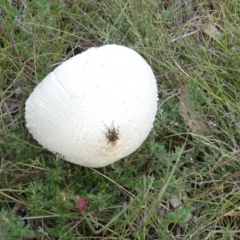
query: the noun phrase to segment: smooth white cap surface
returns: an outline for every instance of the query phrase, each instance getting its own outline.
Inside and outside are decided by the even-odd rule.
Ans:
[[[58,66],[55,70],[45,77],[41,83],[36,87],[26,102],[26,125],[33,137],[45,148],[54,153],[58,153],[66,160],[83,166],[94,167],[102,167],[110,164],[134,152],[142,143],[146,138],[153,125],[157,109],[157,89],[156,80],[150,66],[138,53],[131,49],[123,46],[115,45],[107,45],[97,48],[91,48],[84,52],[75,56]],[[107,137],[109,127],[110,131],[114,128],[119,133],[118,140],[110,143]]]

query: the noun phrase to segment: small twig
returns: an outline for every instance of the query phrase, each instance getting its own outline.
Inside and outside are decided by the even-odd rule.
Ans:
[[[200,31],[199,30],[199,29],[196,30],[192,32],[188,33],[187,33],[181,36],[175,38],[170,41],[173,42],[174,42],[178,40],[178,39],[182,39],[192,35]]]
[[[8,107],[5,101],[4,100],[3,105],[4,109],[9,117],[11,122],[10,126],[13,127],[14,125],[14,121],[11,115],[11,112],[10,112]]]
[[[38,232],[47,237],[47,239],[51,240],[51,238],[49,236],[48,232],[44,231],[41,227],[38,227],[37,231],[38,229]]]

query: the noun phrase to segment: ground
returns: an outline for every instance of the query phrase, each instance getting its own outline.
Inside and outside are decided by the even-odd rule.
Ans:
[[[11,1],[0,2],[0,151],[0,238],[12,240],[27,239],[69,240],[76,239],[144,239],[148,240],[167,239],[240,239],[240,220],[239,216],[240,194],[240,143],[240,113],[239,103],[240,81],[240,2],[236,0],[185,0],[168,0],[156,1],[152,0],[74,1],[67,0]],[[92,46],[99,46],[111,43],[125,45],[139,52],[151,66],[157,79],[159,94],[159,104],[154,128],[139,150],[128,157],[110,166],[99,169],[90,169],[65,162],[41,147],[31,136],[25,126],[24,113],[24,105],[27,98],[38,83],[59,64],[74,55],[82,52]]]

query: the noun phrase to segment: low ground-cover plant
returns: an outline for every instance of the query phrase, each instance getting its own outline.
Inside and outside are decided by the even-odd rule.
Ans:
[[[1,156],[0,181],[0,238],[11,239],[92,239],[96,238],[107,239],[239,239],[239,167],[240,114],[239,107],[239,92],[240,84],[239,75],[240,55],[239,2],[234,0],[228,1],[128,1],[123,0],[107,1],[2,1],[0,5],[0,107],[0,152]],[[67,163],[43,149],[32,138],[25,127],[24,112],[24,103],[36,84],[62,61],[93,46],[98,46],[110,43],[122,44],[134,49],[144,56],[154,70],[158,82],[159,94],[159,105],[154,128],[148,138],[137,152],[108,167],[96,170]]]

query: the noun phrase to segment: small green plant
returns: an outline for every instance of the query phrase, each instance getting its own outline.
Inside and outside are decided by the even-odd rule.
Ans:
[[[111,1],[54,1],[41,0],[37,1],[1,1],[0,9],[0,144],[0,238],[8,240],[20,239],[24,240],[31,239],[63,240],[100,238],[105,239],[207,239],[238,239],[240,234],[239,221],[240,186],[239,177],[240,113],[239,109],[240,83],[239,76],[240,52],[239,1],[136,1],[115,0]],[[24,113],[24,105],[27,98],[37,84],[60,63],[74,55],[82,52],[90,47],[113,43],[125,45],[139,52],[151,65],[157,78],[159,91],[159,105],[154,127],[148,138],[135,153],[107,167],[99,169],[86,168],[68,163],[45,150],[34,141],[25,126]],[[177,199],[177,206],[172,203],[172,198]]]
[[[1,231],[1,235],[0,233],[1,238],[7,240],[24,239],[36,236],[33,230],[31,230],[30,226],[25,224],[24,220],[22,220],[18,217],[17,219],[13,214],[7,212],[6,210],[2,209],[0,213],[0,217],[1,221],[0,223]]]

